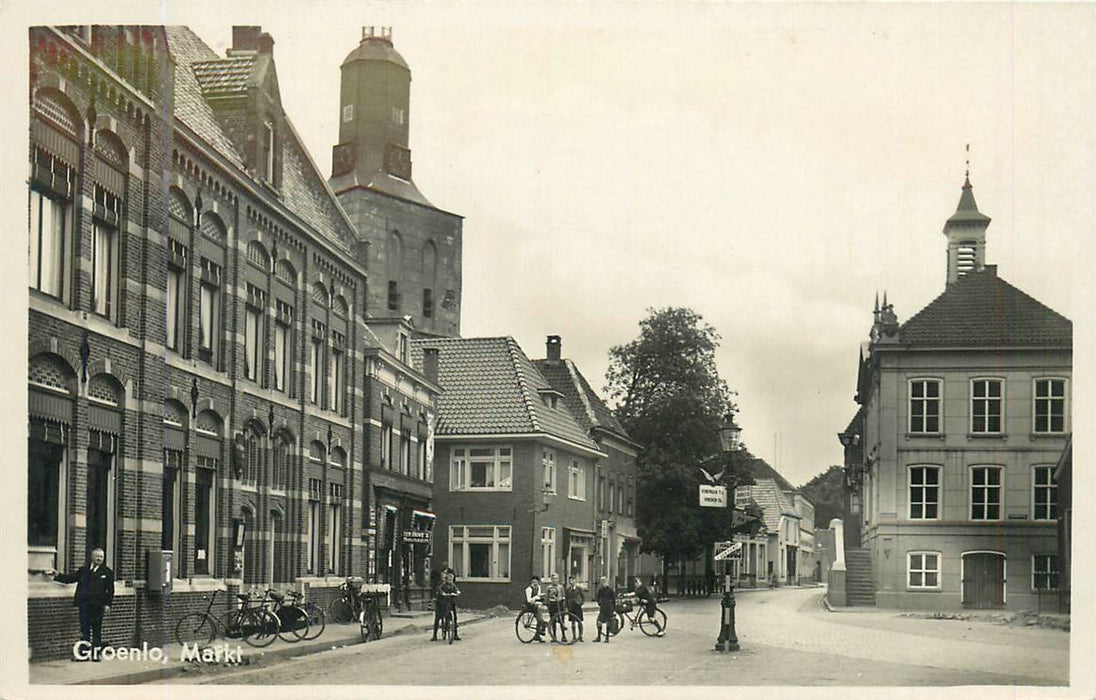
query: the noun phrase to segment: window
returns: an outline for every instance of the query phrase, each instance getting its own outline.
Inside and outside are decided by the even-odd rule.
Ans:
[[[1033,519],[1038,520],[1054,520],[1058,519],[1057,494],[1057,486],[1054,476],[1055,466],[1036,466],[1033,471]]]
[[[569,472],[568,496],[573,499],[586,500],[586,481],[585,476],[586,472],[585,467],[576,459],[572,459]]]
[[[409,364],[409,339],[407,334],[402,332],[397,332],[397,343],[398,341],[397,353],[399,360],[405,364]]]
[[[624,488],[622,483],[617,489],[617,507],[616,509],[619,514],[624,514]]]
[[[1066,380],[1062,379],[1039,379],[1034,381],[1034,433],[1061,433],[1065,431],[1065,402]]]
[[[998,379],[977,379],[971,381],[971,432],[977,434],[997,434],[1001,432],[1002,418],[1002,401],[1003,381]]]
[[[549,576],[556,572],[556,537],[555,539],[556,529],[553,527],[543,527],[541,536],[542,576]]]
[[[349,122],[353,120],[354,108],[353,104],[348,104],[343,107],[342,116],[342,122]]]
[[[399,472],[411,476],[411,443],[409,434],[405,431],[401,434],[400,441],[400,465]]]
[[[974,467],[971,471],[971,520],[1000,520],[1001,488],[1001,467]]]
[[[316,564],[319,560],[320,552],[320,524],[319,520],[320,514],[320,504],[319,499],[322,494],[322,483],[321,479],[309,478],[309,493],[307,535],[308,544],[306,565],[309,572],[316,573]]]
[[[104,549],[108,564],[113,560],[114,504],[112,481],[112,468],[115,457],[112,447],[115,443],[108,436],[92,431],[92,436],[99,436],[94,442],[107,449],[90,448],[87,452],[86,515],[85,539],[87,554],[96,547]]]
[[[262,310],[248,305],[246,309],[244,358],[245,364],[245,376],[252,381],[259,381],[262,356],[260,348],[262,333]]]
[[[337,573],[339,567],[341,536],[341,524],[340,519],[342,496],[342,484],[331,483],[330,488],[330,495],[327,507],[327,521],[325,531],[325,548],[327,556],[326,569],[327,573]]]
[[[28,277],[31,287],[59,299],[63,298],[66,292],[65,285],[71,217],[71,207],[69,201],[48,196],[36,190],[30,190],[29,268]],[[64,176],[71,186],[72,170],[65,168]]]
[[[497,447],[475,448],[459,447],[452,450],[450,473],[450,491],[478,490],[512,491],[512,455],[510,447]]]
[[[344,395],[344,353],[339,349],[333,349],[331,355],[331,360],[329,364],[330,375],[329,380],[329,394],[330,410],[341,413],[344,408],[343,393]]]
[[[389,423],[383,423],[381,431],[381,467],[393,468],[392,452],[393,434],[393,426]]]
[[[290,448],[290,443],[283,432],[275,435],[272,458],[272,469],[270,486],[275,489],[285,490],[289,488]]]
[[[1057,555],[1049,554],[1037,554],[1032,556],[1032,588],[1037,591],[1046,590],[1058,590],[1058,559]]]
[[[510,544],[511,528],[507,526],[450,526],[449,551],[449,561],[458,578],[505,582],[510,580]]]
[[[164,449],[164,468],[162,480],[162,503],[161,549],[178,551],[179,533],[181,524],[180,510],[182,490],[180,476],[183,464],[183,453],[176,450]]]
[[[423,288],[423,309],[422,313],[424,318],[431,318],[433,315],[434,305],[432,289],[428,288]]]
[[[219,329],[220,325],[220,296],[221,268],[208,259],[202,257],[202,266],[199,305],[199,358],[215,365],[217,358]]]
[[[388,283],[387,307],[389,311],[399,311],[399,299],[398,282],[394,280],[390,280]]]
[[[908,588],[915,589],[938,589],[940,585],[940,557],[939,553],[921,552],[908,553]]]
[[[312,328],[311,349],[309,371],[309,399],[313,404],[322,405],[322,387],[324,344],[326,330],[323,324],[313,319]]]
[[[392,109],[392,121],[396,124],[401,126],[404,122],[405,116],[405,112],[403,108],[394,106]]]
[[[543,489],[554,494],[556,491],[556,457],[554,451],[544,447],[542,454],[543,482]]]
[[[910,419],[909,432],[914,433],[928,433],[932,434],[940,432],[940,380],[924,379],[922,380],[911,380],[909,385],[910,407]]]
[[[596,493],[598,508],[603,511],[606,510],[606,477],[602,475],[597,478],[597,495]]]
[[[195,489],[195,531],[193,572],[197,574],[210,574],[211,546],[213,538],[209,537],[213,527],[214,485],[216,470],[216,461],[207,457],[197,457],[197,463]]]
[[[118,238],[117,229],[97,221],[93,226],[92,243],[92,277],[91,281],[92,309],[96,314],[113,319],[117,303],[118,273],[117,275]]]
[[[187,296],[186,275],[185,263],[186,259],[186,248],[176,241],[170,239],[171,256],[167,271],[166,306],[166,344],[168,348],[181,353],[184,342],[186,323],[185,313]]]
[[[909,515],[910,519],[937,519],[939,515],[939,468],[934,466],[916,466],[910,468],[910,480],[909,493],[910,511]]]
[[[285,392],[287,391],[290,364],[290,349],[292,344],[290,340],[290,326],[280,320],[275,324],[274,345],[274,389]]]
[[[265,167],[264,174],[268,183],[273,184],[275,179],[274,175],[275,171],[275,131],[272,123],[266,122],[264,126]]]

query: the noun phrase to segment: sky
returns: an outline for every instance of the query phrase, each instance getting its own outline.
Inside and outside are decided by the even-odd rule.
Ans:
[[[885,292],[902,322],[943,292],[945,279],[944,221],[955,211],[968,162],[979,209],[990,217],[986,257],[1003,278],[1074,321],[1089,311],[1096,193],[1096,13],[1091,5],[826,5],[531,3],[167,3],[119,3],[96,9],[96,20],[186,24],[223,56],[234,24],[257,24],[272,35],[283,106],[325,176],[337,137],[340,63],[358,43],[362,25],[392,26],[394,45],[412,69],[410,139],[416,185],[434,205],[464,216],[462,335],[512,335],[531,358],[543,357],[546,335],[560,334],[564,350],[597,389],[603,387],[609,348],[632,340],[649,308],[689,306],[719,331],[718,372],[736,392],[744,443],[797,486],[843,458],[836,436],[852,418],[859,344],[867,339],[875,294]],[[61,4],[45,22],[87,11],[87,6]]]

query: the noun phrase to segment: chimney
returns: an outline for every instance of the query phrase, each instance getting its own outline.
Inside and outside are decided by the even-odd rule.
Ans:
[[[549,362],[558,362],[561,358],[561,337],[557,335],[548,335],[546,343],[546,357]]]
[[[438,384],[439,350],[436,348],[423,348],[423,372],[429,382]]]
[[[237,25],[232,27],[232,51],[255,51],[259,49],[259,40],[262,33],[261,26],[241,26]]]

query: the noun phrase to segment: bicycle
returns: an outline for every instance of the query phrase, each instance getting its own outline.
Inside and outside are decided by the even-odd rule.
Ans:
[[[267,589],[259,605],[269,611],[277,620],[276,634],[285,641],[292,643],[307,638],[309,631],[309,624],[308,615],[293,601],[286,603],[284,595],[273,589]]]
[[[175,639],[180,644],[186,645],[207,646],[222,632],[225,638],[241,638],[249,645],[255,647],[264,647],[273,642],[278,623],[277,619],[265,608],[252,606],[252,597],[248,594],[236,594],[240,607],[229,607],[221,620],[210,613],[220,591],[214,591],[211,596],[202,596],[208,603],[205,610],[187,613],[175,624]]]
[[[629,624],[629,629],[634,630],[637,625],[646,636],[656,636],[665,631],[667,623],[666,614],[656,606],[653,619],[647,613],[645,605],[636,606],[634,599],[623,595],[618,600],[616,608],[617,623],[615,632],[609,629],[610,636],[614,636],[624,629],[626,619]]]
[[[361,587],[363,580],[359,577],[348,577],[344,583],[340,584],[339,588],[341,592],[340,597],[330,603],[328,613],[334,622],[340,624],[345,624],[355,620],[359,620],[362,612],[362,598]]]
[[[457,631],[455,610],[453,606],[452,599],[459,595],[459,591],[457,594],[445,593],[439,593],[447,602],[443,604],[443,613],[441,619],[442,642],[447,641],[451,645],[456,638]]]
[[[377,595],[364,594],[360,597],[362,610],[359,614],[360,632],[362,642],[379,639],[383,631],[383,620]]]
[[[538,612],[536,613],[526,608],[519,612],[515,620],[515,633],[521,643],[531,643],[538,635],[538,631],[547,626],[553,642],[572,645],[578,640],[573,631],[580,622],[576,616],[562,606],[554,614],[548,615],[545,621],[541,616],[548,611],[539,609],[542,604],[538,604]],[[567,634],[568,629],[572,630],[572,635],[568,639]],[[561,633],[557,639],[557,627]]]
[[[307,617],[308,625],[308,630],[303,639],[308,640],[312,640],[318,638],[326,628],[326,616],[321,606],[311,601],[302,603],[301,600],[305,595],[300,592],[291,590],[286,592],[293,600],[293,605],[301,609]]]

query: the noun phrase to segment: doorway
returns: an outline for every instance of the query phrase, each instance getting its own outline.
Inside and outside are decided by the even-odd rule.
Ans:
[[[1005,604],[1005,555],[994,552],[975,552],[962,555],[962,598],[964,607],[976,609],[1002,609]]]

